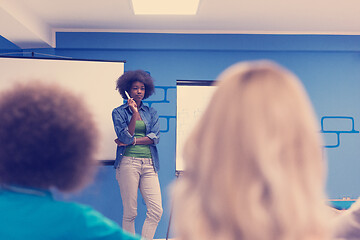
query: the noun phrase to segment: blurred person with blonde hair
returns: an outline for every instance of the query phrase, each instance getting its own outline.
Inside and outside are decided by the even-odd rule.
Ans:
[[[274,63],[267,61],[252,62],[235,64],[222,73],[217,80],[218,86],[202,117],[188,139],[184,149],[185,171],[173,187],[172,192],[174,206],[175,232],[176,240],[221,240],[322,240],[329,238],[328,221],[328,208],[325,203],[324,185],[326,176],[325,163],[322,154],[322,143],[313,109],[305,91],[297,78],[290,72]]]
[[[0,239],[39,239],[106,239],[135,240],[140,238],[124,231],[115,223],[90,207],[75,203],[58,201],[54,199],[50,190],[55,189],[65,192],[79,190],[91,181],[97,167],[94,155],[97,149],[97,140],[98,132],[88,108],[84,104],[80,98],[59,86],[30,81],[29,83],[16,85],[0,94],[0,219]]]

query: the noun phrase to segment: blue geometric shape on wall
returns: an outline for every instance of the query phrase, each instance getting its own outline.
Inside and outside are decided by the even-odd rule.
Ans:
[[[340,146],[340,135],[343,134],[356,134],[360,132],[356,130],[355,129],[354,122],[354,118],[353,117],[343,116],[323,116],[321,119],[321,133],[325,133],[336,134],[337,142],[336,144],[330,145],[326,145],[323,147],[328,148],[336,148]],[[324,130],[324,121],[327,119],[351,120],[351,125],[350,130]]]
[[[164,93],[163,99],[159,100],[144,100],[143,102],[147,104],[148,104],[149,107],[151,107],[153,103],[170,103],[170,102],[167,98],[169,89],[174,89],[177,87],[171,86],[155,86],[156,89],[162,89]],[[176,116],[174,115],[160,115],[159,118],[162,118],[166,120],[166,128],[159,131],[164,133],[169,132],[170,126],[170,119],[176,119]]]
[[[166,124],[166,129],[164,130],[160,130],[160,132],[164,132],[164,133],[169,131],[170,127],[169,128],[170,124],[170,119],[176,119],[176,116],[159,116],[159,118],[165,118],[167,125]]]
[[[171,101],[167,100],[168,93],[168,89],[173,89],[177,87],[171,86],[155,86],[155,89],[162,89],[164,92],[164,96],[162,100],[153,101],[151,100],[144,100],[143,102],[148,104],[150,108],[153,103],[168,103]]]

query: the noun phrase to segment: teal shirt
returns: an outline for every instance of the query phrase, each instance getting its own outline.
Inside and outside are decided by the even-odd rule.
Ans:
[[[81,204],[58,201],[54,200],[50,192],[26,188],[19,188],[20,191],[9,190],[0,188],[0,239],[13,240],[34,239],[38,240],[67,239],[77,240],[81,239],[132,240],[140,240],[141,237],[132,235],[123,231],[116,223],[106,218],[98,212],[87,206]]]

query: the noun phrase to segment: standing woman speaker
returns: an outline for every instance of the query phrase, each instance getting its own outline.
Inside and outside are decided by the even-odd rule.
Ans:
[[[155,109],[144,105],[142,100],[147,98],[154,93],[154,85],[152,77],[146,72],[142,70],[128,71],[118,78],[116,84],[116,88],[122,97],[128,99],[126,103],[114,109],[112,113],[114,127],[118,138],[114,141],[118,144],[114,166],[116,170],[116,176],[120,189],[123,206],[123,215],[122,228],[131,233],[135,233],[134,221],[137,215],[137,193],[139,188],[147,207],[147,212],[145,221],[142,230],[142,236],[147,239],[153,239],[155,232],[163,211],[162,204],[160,186],[158,178],[159,163],[158,152],[156,146],[159,141],[159,117]]]

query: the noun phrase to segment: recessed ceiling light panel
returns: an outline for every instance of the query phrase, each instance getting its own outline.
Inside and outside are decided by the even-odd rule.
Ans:
[[[195,15],[198,9],[199,3],[200,0],[132,0],[133,9],[135,15]]]

